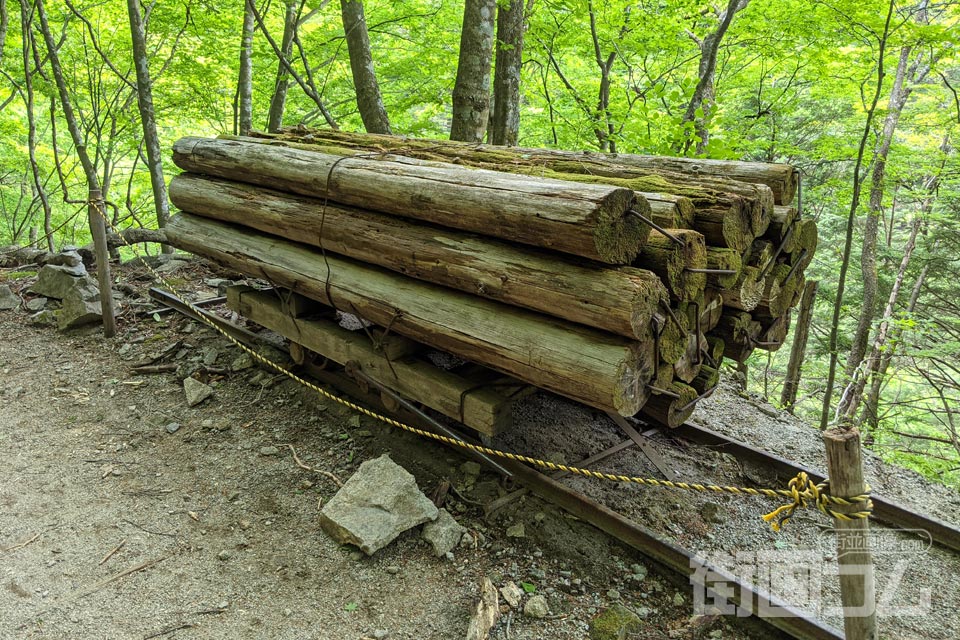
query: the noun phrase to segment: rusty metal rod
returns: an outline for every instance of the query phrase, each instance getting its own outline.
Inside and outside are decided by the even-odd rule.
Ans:
[[[712,395],[719,385],[718,383],[706,390],[686,405],[685,405],[677,411],[682,413],[691,407],[695,405],[700,401]]]
[[[786,244],[794,231],[794,228],[797,218],[791,221],[791,222],[778,247],[768,263],[763,268],[757,278],[758,281],[763,278],[782,252]]]
[[[657,231],[659,232],[683,248],[685,244],[683,241],[669,233],[662,227],[653,221],[637,211],[633,209],[628,209],[627,212],[634,215]]]
[[[784,281],[788,280],[796,271],[799,267],[801,263],[808,253],[808,250],[804,248],[801,252],[800,255],[785,277]]]
[[[652,385],[648,385],[649,389],[658,394],[665,395],[678,399],[680,399],[681,395],[677,393],[670,390],[660,388]]]
[[[678,318],[675,313],[669,305],[661,302],[661,307],[666,310],[668,315],[677,327],[681,332],[685,332],[688,330],[680,322]]]
[[[717,275],[733,275],[739,272],[735,270],[724,269],[700,268],[684,267],[684,271],[695,273],[699,273]]]

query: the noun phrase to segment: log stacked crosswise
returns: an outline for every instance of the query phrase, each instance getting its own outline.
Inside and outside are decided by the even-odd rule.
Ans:
[[[165,229],[172,244],[405,337],[602,410],[630,416],[640,413],[670,426],[680,425],[715,385],[723,356],[742,361],[756,348],[774,350],[782,344],[789,328],[789,313],[803,291],[804,271],[816,250],[816,225],[789,205],[797,187],[795,171],[787,165],[563,152],[324,131],[293,130],[251,137],[183,138],[174,145],[174,162],[186,172],[170,181],[170,199],[181,211]]]

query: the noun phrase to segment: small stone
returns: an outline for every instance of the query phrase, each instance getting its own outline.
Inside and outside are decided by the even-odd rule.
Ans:
[[[384,640],[388,638],[390,634],[389,630],[383,629],[378,629],[373,631],[372,636],[375,640]]]
[[[356,431],[355,430],[354,435],[357,437],[362,437],[366,438],[374,436],[372,435],[374,434],[370,431],[365,429],[361,429]]]
[[[235,372],[245,370],[253,367],[254,363],[252,357],[246,353],[242,353],[236,357],[231,364],[231,370]]]
[[[231,558],[231,554],[230,552],[226,550],[222,550],[217,554],[217,558],[221,561],[226,561],[230,559]]]
[[[523,523],[517,523],[507,528],[506,533],[507,537],[516,538],[525,538],[525,528]]]
[[[631,577],[635,582],[640,582],[646,578],[648,572],[645,566],[640,564],[632,564],[631,567],[632,574]]]
[[[249,529],[252,525],[252,523],[248,520],[240,520],[238,524],[241,530],[245,530]]]
[[[213,366],[216,362],[219,356],[219,350],[215,347],[210,346],[203,350],[203,364],[206,366]]]
[[[385,568],[385,570],[388,574],[392,575],[396,575],[400,572],[400,568],[398,566],[390,565]]]
[[[440,509],[436,520],[425,524],[421,533],[421,537],[431,544],[436,557],[441,557],[451,552],[458,544],[466,531],[465,527],[461,526],[446,509]]]
[[[351,427],[358,428],[361,426],[360,417],[358,414],[354,414],[349,418],[348,423]]]
[[[55,325],[57,322],[54,312],[48,309],[46,309],[30,316],[29,320],[32,325],[39,326],[48,326]]]
[[[228,497],[228,502],[236,502],[241,497],[241,493],[238,491],[233,491]]]
[[[718,640],[722,639],[723,635],[723,634],[722,630],[718,629],[714,630],[712,630],[708,635],[708,637],[714,640]]]
[[[620,592],[615,589],[609,589],[606,594],[608,599],[613,600],[619,600],[621,596]]]
[[[719,504],[712,502],[707,502],[700,507],[700,514],[703,519],[708,522],[720,524],[725,522],[726,518],[723,508]]]
[[[683,594],[679,593],[674,594],[673,601],[674,606],[682,606],[685,601]]]
[[[520,603],[522,599],[523,593],[521,589],[513,581],[509,581],[504,586],[500,588],[500,593],[508,604],[515,609],[519,608]]]
[[[47,303],[47,298],[43,297],[37,297],[29,300],[25,302],[25,308],[29,311],[33,312],[37,312],[42,310],[46,307]],[[2,293],[0,293],[0,298],[2,298]]]
[[[208,430],[213,428],[214,423],[212,419],[204,419],[201,423],[201,427]]]
[[[452,551],[449,551],[444,554],[444,557],[449,561],[453,561],[455,560],[455,556]]]
[[[201,403],[213,395],[213,389],[209,386],[191,377],[184,379],[183,384],[185,395],[187,400],[188,406],[193,407]]]
[[[357,551],[352,551],[349,556],[351,560],[355,561],[359,561],[363,558],[363,554],[361,552]]]
[[[181,427],[180,423],[173,422],[165,425],[165,430],[170,434],[176,433]]]
[[[528,617],[540,619],[545,618],[549,613],[549,609],[546,597],[542,595],[534,595],[526,603],[523,610],[523,614]]]
[[[621,604],[616,604],[594,618],[589,625],[589,636],[591,640],[622,640],[639,632],[641,628],[640,617],[635,613]]]
[[[18,308],[21,303],[20,297],[16,295],[8,285],[0,285],[0,310],[12,310]]]
[[[227,601],[221,601],[221,602],[217,604],[217,608],[220,609],[225,609],[229,608],[229,602]]]
[[[472,461],[468,461],[463,463],[460,467],[460,471],[467,477],[472,477],[476,478],[480,475],[482,468],[480,464],[476,462]]]
[[[279,451],[278,447],[270,445],[272,446],[265,446],[260,448],[259,451],[260,455],[265,456],[275,456],[279,455]]]
[[[646,618],[652,613],[651,609],[647,607],[638,607],[634,609],[634,611],[640,619]]]

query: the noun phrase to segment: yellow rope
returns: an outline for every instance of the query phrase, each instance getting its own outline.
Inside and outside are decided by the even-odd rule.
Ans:
[[[558,471],[595,479],[654,487],[663,487],[687,491],[742,496],[758,496],[772,498],[787,498],[792,501],[761,517],[777,532],[789,521],[796,509],[814,506],[822,512],[836,519],[849,520],[869,518],[873,507],[868,488],[864,494],[847,498],[832,496],[827,493],[828,482],[814,484],[803,471],[790,480],[787,489],[754,488],[682,482],[616,474],[585,468],[570,466],[472,443],[411,426],[388,416],[375,412],[347,399],[334,394],[301,377],[269,359],[227,333],[199,309],[189,302],[159,273],[144,260],[144,265],[154,277],[197,313],[202,322],[227,339],[258,362],[308,388],[320,396],[380,422],[413,434],[452,446],[498,458],[521,462],[553,471]],[[97,202],[89,202],[110,228],[137,257],[141,257],[139,250],[127,241],[104,213]],[[830,505],[848,506],[863,505],[859,511],[845,513],[831,509]]]

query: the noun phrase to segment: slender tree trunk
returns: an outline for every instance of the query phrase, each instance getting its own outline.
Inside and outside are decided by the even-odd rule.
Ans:
[[[679,150],[685,153],[696,143],[696,153],[700,155],[704,154],[709,142],[708,122],[715,102],[714,83],[719,46],[736,13],[745,8],[750,0],[728,0],[727,8],[719,15],[719,23],[717,29],[696,42],[702,51],[698,71],[698,82],[682,119],[683,124],[692,123],[697,141],[688,135]]]
[[[873,97],[868,110],[854,168],[853,179],[853,190],[850,207],[847,217],[846,230],[829,337],[829,366],[826,387],[824,392],[820,423],[821,430],[826,430],[829,423],[838,358],[838,342],[840,318],[842,309],[846,278],[849,267],[855,220],[860,201],[862,184],[861,175],[867,142],[871,134],[874,115],[881,96],[885,74],[884,67],[884,57],[896,0],[890,0],[883,30],[879,40],[877,71],[877,80]]]
[[[247,135],[253,127],[252,104],[252,77],[253,73],[252,60],[252,45],[255,27],[255,18],[252,5],[256,0],[246,0],[245,7],[240,52],[238,87],[237,85],[238,119],[237,134],[242,135]]]
[[[283,36],[281,42],[281,53],[282,59],[279,59],[274,92],[272,96],[268,116],[268,131],[277,132],[281,129],[284,114],[289,82],[288,66],[291,58],[294,38],[298,23],[298,0],[286,0],[285,7]],[[256,1],[248,0],[248,4]]]
[[[37,132],[34,105],[33,72],[31,68],[31,53],[33,41],[32,23],[33,19],[32,12],[25,2],[21,2],[22,54],[24,73],[24,91],[28,130],[28,155],[33,181],[34,198],[39,199],[43,211],[45,238],[48,250],[52,253],[55,249],[53,234],[51,206],[44,186],[36,156],[37,138]]]
[[[49,27],[43,0],[35,0],[35,6],[54,79],[67,125],[88,184],[89,202],[89,221],[98,259],[97,270],[105,335],[112,338],[116,332],[113,296],[105,228],[106,207],[96,167],[90,158],[84,138],[74,111],[59,58],[57,47]]]
[[[6,0],[0,0],[0,61],[2,61],[7,33],[8,32],[9,20],[8,10]]]
[[[137,100],[142,123],[144,144],[151,181],[158,227],[163,228],[169,219],[169,208],[162,164],[162,154],[157,130],[152,92],[152,84],[149,68],[144,24],[140,11],[140,0],[127,0],[132,42],[133,54],[137,80]],[[171,248],[164,245],[162,249],[165,253],[173,252]]]
[[[356,0],[341,0],[341,8],[342,20],[347,42],[358,107],[365,128],[368,133],[392,134],[387,113],[383,103],[373,61],[362,1]]]
[[[815,281],[808,281],[805,286],[800,304],[799,313],[794,330],[794,337],[783,388],[781,394],[781,405],[791,413],[793,413],[801,378],[803,366],[816,294],[819,282]]]
[[[450,138],[454,140],[479,143],[483,141],[488,124],[490,100],[490,74],[493,44],[494,21],[497,9],[496,0],[466,0],[463,18],[456,80],[452,96],[453,111]]]
[[[490,140],[491,144],[514,146],[518,143],[520,115],[519,110],[521,71],[525,26],[525,16],[533,6],[533,0],[525,8],[523,0],[511,0],[498,8],[496,34],[497,41],[494,80],[494,95],[493,114],[490,126]]]
[[[869,208],[863,234],[861,257],[861,268],[863,288],[863,300],[859,313],[857,327],[852,340],[845,371],[847,378],[852,379],[856,370],[860,367],[866,353],[869,336],[875,315],[878,280],[876,257],[880,220],[884,213],[883,203],[885,187],[886,166],[893,137],[904,106],[912,90],[905,82],[912,47],[906,46],[901,50],[879,145],[874,153],[872,177],[869,198]],[[843,406],[840,413],[850,413]]]

